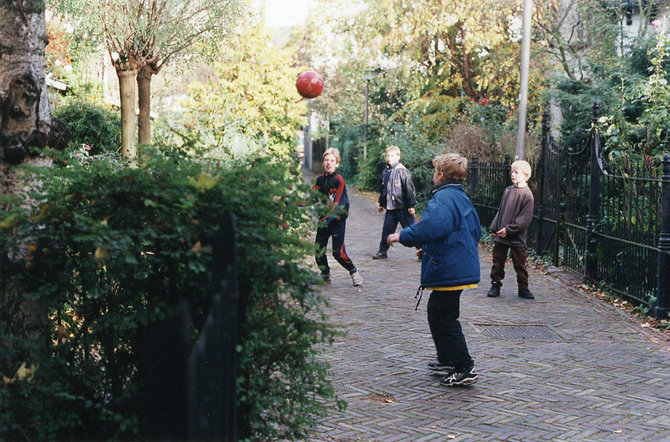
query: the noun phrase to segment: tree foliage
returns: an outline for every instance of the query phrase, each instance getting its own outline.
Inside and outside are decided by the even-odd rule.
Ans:
[[[188,97],[182,104],[188,110],[181,118],[181,126],[192,127],[204,127],[210,129],[210,135],[217,138],[216,144],[221,144],[221,136],[237,133],[243,135],[245,139],[253,139],[266,149],[275,154],[285,155],[295,153],[296,133],[306,122],[304,115],[306,109],[295,89],[295,82],[300,70],[293,59],[292,52],[289,48],[279,49],[270,45],[270,36],[259,25],[245,29],[229,46],[225,47],[215,61],[208,81],[194,83],[189,86]]]
[[[509,148],[507,131],[515,131],[516,115],[514,111],[519,95],[519,67],[522,1],[504,2],[492,0],[477,0],[466,2],[422,0],[410,2],[400,0],[362,1],[353,6],[340,2],[325,1],[318,3],[324,12],[307,25],[301,47],[306,61],[325,72],[328,79],[324,96],[314,101],[314,107],[323,116],[328,116],[335,131],[335,141],[353,150],[353,155],[345,150],[343,158],[354,157],[354,165],[343,164],[343,170],[362,174],[363,183],[376,174],[379,158],[374,157],[369,165],[359,161],[363,150],[365,73],[377,69],[382,73],[370,81],[369,103],[368,152],[381,152],[382,144],[401,139],[409,144],[400,146],[404,154],[413,150],[425,152],[421,163],[428,163],[431,156],[443,149],[457,150],[467,155],[498,153]],[[539,102],[547,83],[545,75],[549,65],[541,47],[534,45],[529,92],[531,131],[539,120]],[[472,138],[494,142],[483,150],[479,141],[466,146],[454,131],[462,122],[480,133]],[[470,112],[482,106],[495,110],[495,121],[473,120],[471,116],[485,117],[487,112]],[[541,10],[537,10],[534,21],[548,20]],[[497,120],[502,114],[504,125]]]
[[[190,1],[170,0],[90,0],[85,2],[80,0],[53,0],[54,6],[70,20],[76,23],[75,30],[82,34],[93,36],[103,42],[119,77],[122,116],[123,154],[128,157],[135,157],[135,104],[137,100],[134,82],[138,81],[140,101],[139,133],[141,142],[150,143],[150,93],[151,75],[157,74],[166,62],[177,53],[190,46],[199,39],[219,40],[227,35],[242,13],[242,2],[238,0],[194,0]]]

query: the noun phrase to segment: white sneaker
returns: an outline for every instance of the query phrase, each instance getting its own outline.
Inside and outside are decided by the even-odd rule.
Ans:
[[[358,286],[362,284],[363,280],[363,279],[359,271],[358,270],[354,270],[354,271],[350,273],[352,280],[352,282],[354,286]]]

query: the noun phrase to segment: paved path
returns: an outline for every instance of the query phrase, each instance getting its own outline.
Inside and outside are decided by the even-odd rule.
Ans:
[[[513,269],[508,265],[501,298],[486,298],[491,255],[481,250],[482,285],[463,293],[461,323],[480,376],[479,382],[471,387],[449,388],[440,386],[438,379],[427,372],[424,365],[435,357],[426,317],[427,292],[417,312],[414,297],[419,281],[420,265],[410,248],[393,246],[386,261],[372,261],[371,256],[377,249],[383,219],[374,202],[349,190],[352,208],[347,227],[346,249],[365,278],[362,287],[352,287],[349,275],[330,257],[333,281],[321,288],[332,300],[328,312],[331,322],[346,331],[324,355],[332,365],[332,381],[338,395],[349,403],[345,412],[334,411],[321,421],[312,440],[414,441],[423,440],[503,440],[524,441],[547,440],[670,440],[670,345],[664,334],[642,328],[638,322],[613,307],[568,286],[553,278],[531,270],[530,285],[537,299],[530,301],[518,299]]]

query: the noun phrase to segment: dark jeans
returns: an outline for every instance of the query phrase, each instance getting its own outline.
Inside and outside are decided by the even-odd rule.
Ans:
[[[462,290],[458,291],[435,291],[431,292],[427,307],[428,322],[436,348],[438,361],[442,364],[448,365],[453,364],[458,372],[474,367],[474,362],[469,353],[459,320],[460,310],[460,297]]]
[[[387,242],[387,238],[390,234],[395,233],[398,223],[404,228],[415,223],[414,215],[408,213],[407,209],[395,209],[393,210],[386,210],[379,250],[386,253],[390,247]]]
[[[350,272],[357,269],[356,268],[346,253],[344,244],[346,225],[346,218],[345,220],[333,221],[326,226],[317,228],[315,243],[317,246],[316,262],[322,273],[330,274],[330,270],[325,252],[328,240],[332,235],[332,242],[333,256],[340,265]]]
[[[528,288],[528,272],[526,268],[527,253],[525,247],[515,247],[496,242],[493,248],[492,255],[491,280],[501,282],[505,276],[505,264],[509,250],[511,250],[511,255],[514,269],[516,273],[518,286],[519,290]]]

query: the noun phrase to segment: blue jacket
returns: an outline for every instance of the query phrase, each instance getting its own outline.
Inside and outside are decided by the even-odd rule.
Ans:
[[[477,212],[466,194],[462,185],[444,181],[436,186],[432,191],[432,196],[419,222],[402,230],[400,234],[400,242],[406,246],[422,247],[423,251],[421,274],[421,287],[453,287],[478,283],[480,279],[480,264],[477,244],[481,236],[481,229]]]

